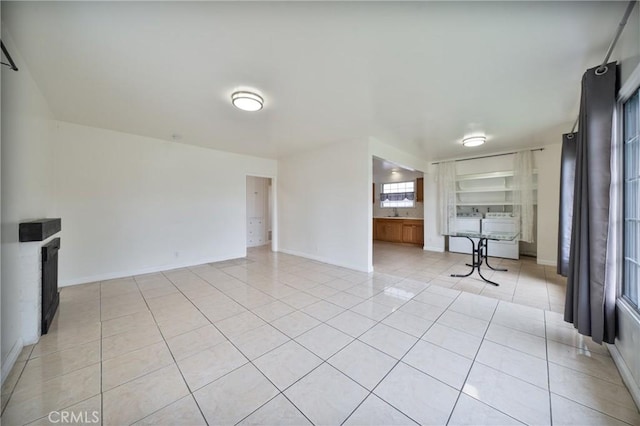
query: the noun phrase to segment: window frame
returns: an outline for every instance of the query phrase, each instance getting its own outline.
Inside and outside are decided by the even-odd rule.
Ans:
[[[619,183],[614,193],[618,198],[616,219],[622,226],[616,226],[616,237],[619,241],[616,245],[615,266],[617,272],[616,282],[617,286],[616,291],[616,303],[620,309],[622,309],[629,313],[638,322],[640,322],[640,309],[633,304],[630,299],[623,295],[626,276],[624,269],[625,241],[626,243],[624,226],[625,212],[625,196],[624,179],[625,175],[624,138],[624,104],[634,96],[640,89],[640,63],[629,76],[618,92],[615,113],[615,118],[614,123],[615,149],[612,160],[617,165],[616,174]]]
[[[395,209],[393,208],[416,209],[416,179],[413,180],[393,181],[389,182],[385,182],[380,184],[380,190],[379,197],[380,195],[379,207],[383,209]],[[385,185],[400,184],[407,184],[412,183],[413,195],[413,199],[409,201],[411,201],[411,206],[387,206],[383,205],[383,201],[382,194],[390,194],[385,192],[384,193]]]
[[[632,91],[630,95],[619,100],[620,108],[620,135],[621,179],[621,190],[622,194],[621,199],[621,221],[622,225],[621,234],[621,265],[620,273],[621,279],[619,293],[619,297],[634,311],[640,315],[640,291],[636,296],[638,300],[634,301],[625,291],[627,284],[627,267],[626,269],[627,257],[627,218],[626,214],[627,206],[627,160],[626,156],[627,144],[625,131],[626,127],[626,122],[625,105],[637,96],[637,111],[640,116],[640,86],[636,90]],[[638,120],[636,131],[637,137],[640,137],[640,120]],[[640,272],[640,268],[637,267],[638,263],[634,259],[632,263],[636,264],[637,271]],[[640,139],[633,143],[640,143]]]

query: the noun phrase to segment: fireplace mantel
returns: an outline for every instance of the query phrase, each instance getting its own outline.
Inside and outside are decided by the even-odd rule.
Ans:
[[[60,231],[61,231],[61,218],[47,218],[45,219],[40,219],[32,221],[20,223],[19,228],[19,241],[22,242],[43,241]]]

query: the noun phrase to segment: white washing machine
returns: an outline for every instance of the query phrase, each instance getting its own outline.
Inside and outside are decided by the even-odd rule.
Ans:
[[[488,212],[482,222],[482,232],[519,232],[519,217],[513,216],[513,213],[503,212],[494,213]],[[497,257],[513,259],[519,259],[519,238],[517,237],[512,241],[488,241],[488,255],[492,257]]]
[[[473,213],[459,213],[450,226],[451,231],[465,232],[463,231],[472,232],[481,232],[481,227],[482,213]],[[449,237],[449,252],[464,253],[470,254],[472,251],[472,245],[466,237]],[[477,246],[478,240],[477,238],[473,238],[475,246]]]

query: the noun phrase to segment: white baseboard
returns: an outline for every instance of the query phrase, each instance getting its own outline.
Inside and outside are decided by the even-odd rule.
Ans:
[[[11,371],[15,364],[15,363],[23,349],[23,342],[20,337],[14,344],[12,348],[7,355],[7,359],[2,363],[1,374],[1,382],[3,383]]]
[[[638,408],[640,409],[640,386],[635,380],[630,370],[626,364],[622,356],[615,345],[607,344],[607,348],[608,348],[614,362],[623,380]]]
[[[347,263],[337,262],[335,260],[331,259],[294,250],[284,249],[281,248],[277,251],[283,253],[305,258],[332,265],[346,268],[361,272],[365,272],[368,273],[373,271],[373,268],[362,268],[361,266]]]
[[[139,275],[161,272],[182,268],[197,266],[202,264],[218,262],[240,258],[246,256],[246,251],[244,255],[219,258],[205,258],[195,261],[189,261],[182,263],[178,263],[144,268],[128,271],[112,272],[90,276],[80,277],[68,279],[60,279],[59,287],[63,287],[82,284],[134,276]]]
[[[441,252],[445,252],[444,247],[436,246],[429,246],[425,245],[423,248],[424,251]]]
[[[557,260],[549,260],[537,258],[537,264],[547,266],[557,266]]]

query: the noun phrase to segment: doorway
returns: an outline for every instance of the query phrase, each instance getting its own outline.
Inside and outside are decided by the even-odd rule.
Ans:
[[[256,247],[270,245],[273,239],[273,190],[272,179],[263,177],[247,176],[246,179],[246,247]]]
[[[372,262],[374,267],[386,265],[390,259],[404,256],[423,249],[424,243],[424,175],[422,171],[416,170],[379,157],[373,156],[372,171],[373,197],[372,216]]]

